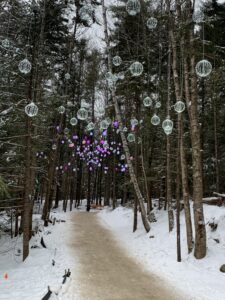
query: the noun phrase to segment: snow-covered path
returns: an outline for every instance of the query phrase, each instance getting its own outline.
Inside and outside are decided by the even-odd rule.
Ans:
[[[78,274],[78,278],[70,286],[68,299],[77,299],[72,295],[74,290],[74,295],[78,288],[80,295],[79,300],[149,300],[172,300],[181,299],[181,297],[175,294],[173,290],[168,288],[168,285],[155,275],[148,273],[136,262],[129,257],[117,243],[110,232],[99,223],[96,213],[77,212],[71,214],[71,230],[75,232],[74,237],[68,242],[71,250],[79,263],[74,271]]]

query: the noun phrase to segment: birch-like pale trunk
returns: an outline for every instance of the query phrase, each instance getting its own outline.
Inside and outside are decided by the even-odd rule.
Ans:
[[[144,203],[144,199],[140,190],[136,175],[135,174],[133,165],[131,160],[130,159],[130,153],[126,137],[123,131],[122,117],[121,114],[115,93],[115,91],[113,88],[112,93],[112,98],[114,106],[116,119],[118,120],[119,124],[120,134],[122,142],[123,148],[125,154],[128,167],[131,181],[133,185],[136,196],[140,207],[143,224],[145,228],[145,229],[148,233],[150,230],[150,225],[148,221],[145,207]],[[106,48],[108,60],[108,69],[111,73],[112,70],[111,59],[110,50],[109,52],[110,46],[107,24],[107,20],[105,2],[106,1],[102,0],[103,19],[104,21],[104,32],[105,36]]]

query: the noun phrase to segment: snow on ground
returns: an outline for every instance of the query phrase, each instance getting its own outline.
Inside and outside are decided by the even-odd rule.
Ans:
[[[157,222],[151,224],[151,230],[147,235],[141,223],[140,214],[138,229],[135,233],[132,233],[132,229],[133,213],[132,209],[119,207],[113,211],[109,208],[104,210],[99,213],[99,218],[102,224],[111,230],[116,238],[122,246],[124,246],[130,256],[134,257],[145,268],[151,272],[155,273],[162,278],[168,281],[174,288],[178,289],[186,295],[186,299],[197,300],[221,300],[225,299],[225,274],[219,271],[222,264],[225,264],[225,207],[219,207],[204,205],[205,217],[205,221],[207,225],[207,243],[208,247],[206,259],[196,260],[192,254],[188,255],[187,251],[185,234],[184,217],[183,211],[181,216],[182,256],[182,262],[178,263],[176,260],[176,229],[172,233],[168,233],[168,225],[167,212],[161,210],[156,212]],[[218,225],[217,231],[212,232],[210,227],[207,223],[213,220],[213,217]],[[213,239],[219,239],[218,243]]]
[[[72,288],[72,279],[76,281],[76,258],[70,254],[69,249],[66,244],[69,240],[71,236],[70,225],[69,218],[71,213],[61,213],[57,212],[51,214],[58,220],[64,220],[67,222],[56,222],[55,226],[44,227],[39,224],[39,228],[42,232],[31,239],[31,246],[37,245],[41,248],[34,248],[30,249],[30,255],[23,264],[22,257],[17,251],[22,249],[22,237],[14,238],[12,241],[10,238],[4,239],[1,235],[0,240],[0,300],[39,300],[46,294],[48,285],[54,292],[58,293],[58,297],[53,293],[50,299],[67,300],[79,300],[79,292],[78,288]],[[71,268],[72,273],[70,278],[66,280],[66,284],[62,285],[63,277],[65,270]],[[40,244],[41,235],[43,236],[47,249],[43,248]],[[40,215],[33,216],[37,223],[41,224]],[[70,293],[69,289],[73,289],[73,297]],[[52,266],[52,260],[55,260],[55,266]],[[7,273],[8,279],[4,278]]]

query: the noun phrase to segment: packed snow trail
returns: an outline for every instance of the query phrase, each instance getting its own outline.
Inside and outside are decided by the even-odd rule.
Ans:
[[[74,296],[78,289],[80,295],[79,300],[179,300],[183,299],[170,290],[162,280],[152,274],[145,272],[137,263],[127,256],[125,252],[117,243],[109,231],[101,226],[95,213],[78,212],[71,215],[71,230],[75,232],[74,237],[69,242],[72,253],[80,263],[75,273],[79,273],[77,280],[70,285],[68,299],[77,299],[72,295],[74,289]]]

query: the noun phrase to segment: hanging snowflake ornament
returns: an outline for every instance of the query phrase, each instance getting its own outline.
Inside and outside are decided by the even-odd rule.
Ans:
[[[80,108],[77,112],[77,118],[80,120],[86,120],[88,117],[88,111],[84,108]]]
[[[86,128],[89,132],[90,131],[94,130],[95,126],[96,125],[92,122],[88,123],[88,124]]]
[[[126,9],[129,15],[134,16],[140,12],[141,8],[140,1],[138,0],[128,0],[126,5]]]
[[[78,121],[76,117],[74,117],[70,119],[70,123],[72,126],[76,126],[78,122]]]
[[[70,74],[68,73],[65,74],[65,79],[68,80],[71,78]]]
[[[135,118],[134,118],[130,120],[131,126],[134,127],[138,125],[138,120]]]
[[[148,19],[146,24],[148,28],[148,29],[152,30],[156,28],[158,23],[158,20],[156,18],[152,17],[151,17],[149,18]]]
[[[135,135],[133,133],[129,133],[127,137],[127,141],[130,142],[134,142],[135,140]]]
[[[111,72],[107,72],[105,75],[106,80],[109,82],[113,82],[114,80],[114,76]]]
[[[123,80],[125,77],[125,73],[122,71],[118,73],[117,76],[119,80]]]
[[[158,108],[162,107],[161,106],[161,102],[159,101],[158,101],[155,103],[155,107]]]
[[[204,59],[200,61],[196,64],[195,71],[196,69],[196,74],[200,77],[204,77],[202,78],[209,76],[212,71],[212,64],[207,60]]]
[[[152,125],[156,126],[160,124],[160,119],[155,113],[151,119],[151,121]]]
[[[109,126],[112,122],[112,119],[111,121],[110,117],[108,117],[105,119]]]
[[[67,128],[64,129],[64,134],[67,135],[70,133],[70,130]]]
[[[32,68],[32,66],[28,59],[25,58],[24,60],[20,61],[19,65],[18,66],[20,72],[24,74],[26,74],[30,73],[30,72]]]
[[[152,104],[152,99],[149,97],[145,97],[143,100],[143,105],[146,107],[150,107]]]
[[[178,113],[182,113],[185,109],[185,103],[184,102],[179,100],[179,101],[176,102],[174,106],[174,110]]]
[[[106,130],[110,124],[107,120],[102,120],[100,123],[100,129],[102,130]]]
[[[169,129],[164,129],[164,133],[167,135],[170,135],[172,132],[173,128]]]
[[[60,114],[64,114],[66,109],[65,108],[64,106],[60,106],[58,109],[58,111]]]
[[[11,47],[10,46],[10,42],[7,38],[1,41],[3,42],[1,43],[2,45],[2,47],[7,48]]]
[[[144,69],[142,64],[139,62],[134,62],[130,67],[130,71],[132,75],[136,77],[141,75],[142,74]]]
[[[121,57],[117,55],[118,56],[113,57],[112,61],[114,66],[120,66],[122,62],[122,61]]]
[[[164,131],[169,131],[173,129],[173,121],[168,117],[163,121],[162,125],[162,129],[163,127]]]
[[[28,105],[26,105],[25,109],[25,113],[30,117],[35,117],[38,113],[38,109],[37,105],[33,102],[29,103]]]

